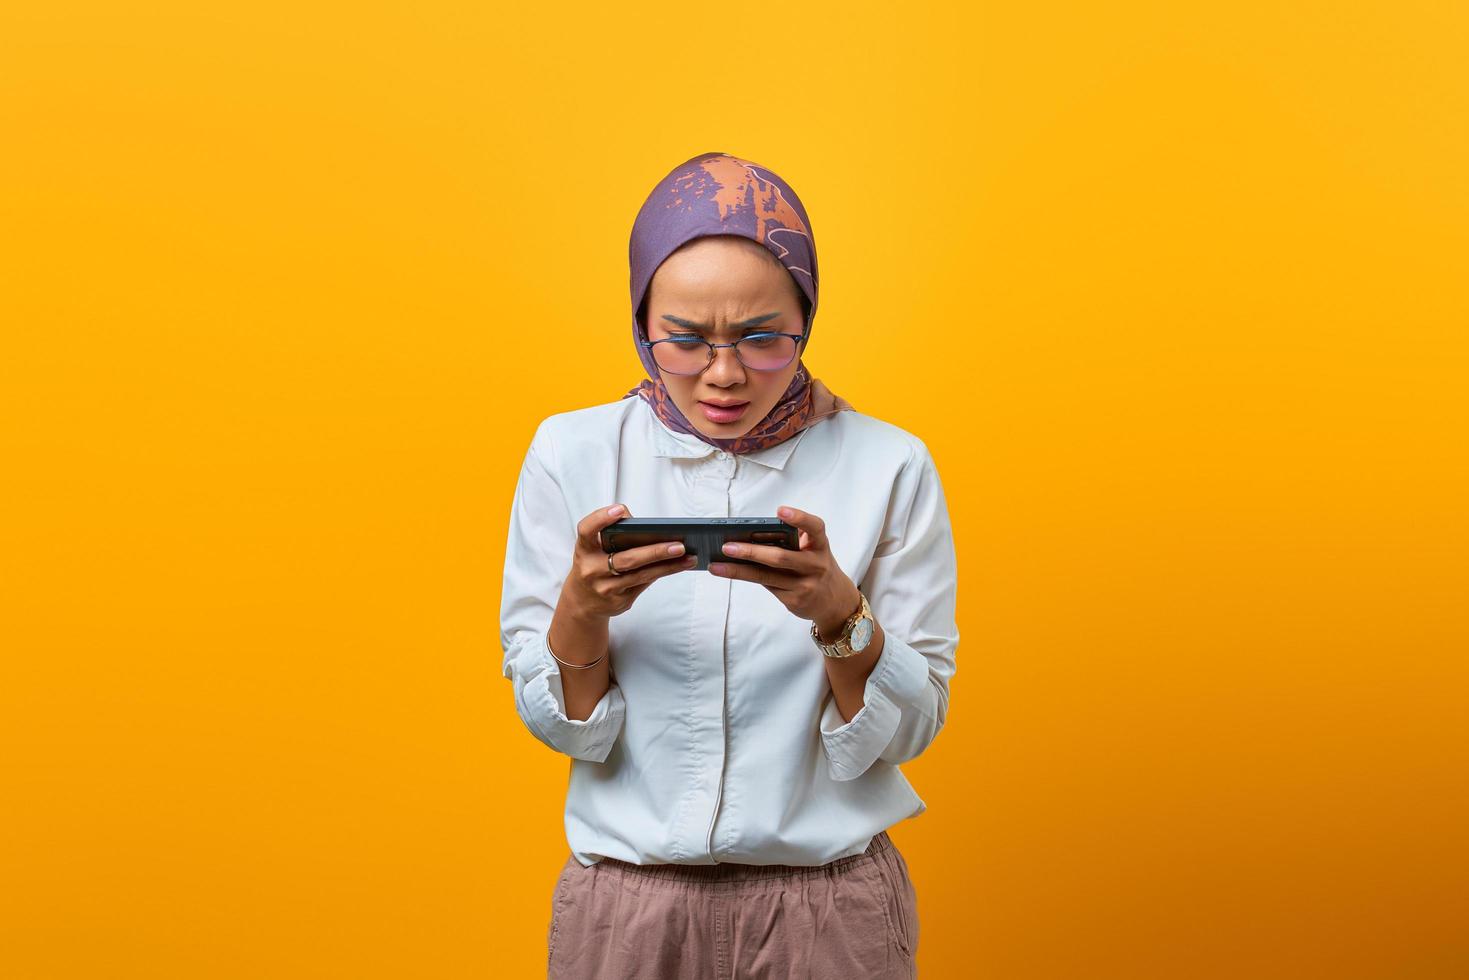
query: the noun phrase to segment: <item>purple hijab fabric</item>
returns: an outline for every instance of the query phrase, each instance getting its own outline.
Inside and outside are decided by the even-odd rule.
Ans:
[[[622,397],[642,396],[665,425],[729,452],[742,453],[778,444],[803,429],[853,406],[834,394],[800,362],[791,383],[765,418],[746,434],[732,439],[714,438],[702,432],[687,419],[666,390],[651,350],[638,343],[648,337],[637,315],[655,271],[670,254],[686,242],[707,235],[740,235],[765,246],[780,260],[809,301],[803,334],[809,339],[818,302],[818,274],[814,242],[806,212],[795,192],[769,169],[725,153],[705,153],[685,161],[660,180],[644,202],[634,222],[629,248],[633,335],[641,361],[651,380],[646,379]],[[809,341],[801,341],[802,354]]]

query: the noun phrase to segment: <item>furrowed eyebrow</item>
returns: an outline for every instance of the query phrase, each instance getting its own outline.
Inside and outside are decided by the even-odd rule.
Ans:
[[[666,314],[661,317],[682,327],[706,332],[711,329],[710,325],[700,324],[672,315]],[[748,329],[759,325],[780,315],[779,311],[755,317],[732,325],[741,329]]]

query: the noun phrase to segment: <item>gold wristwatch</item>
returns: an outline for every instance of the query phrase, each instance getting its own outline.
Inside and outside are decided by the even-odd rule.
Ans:
[[[865,595],[859,590],[860,603],[858,609],[845,621],[841,633],[833,642],[827,643],[821,639],[816,623],[812,622],[811,635],[813,640],[825,656],[833,658],[845,658],[855,656],[864,651],[870,643],[874,633],[874,619]]]

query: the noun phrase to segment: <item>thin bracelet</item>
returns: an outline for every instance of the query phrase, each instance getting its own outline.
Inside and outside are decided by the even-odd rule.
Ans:
[[[603,660],[608,655],[605,653],[593,662],[586,664],[571,664],[560,660],[554,653],[550,646],[548,637],[547,640],[547,649],[555,660],[564,666],[576,669],[586,669],[595,666]]]

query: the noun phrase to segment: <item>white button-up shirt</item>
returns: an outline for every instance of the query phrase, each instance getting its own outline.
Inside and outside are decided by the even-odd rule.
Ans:
[[[521,468],[510,514],[500,619],[504,676],[512,681],[517,712],[534,737],[571,760],[564,828],[573,856],[587,867],[608,856],[634,863],[819,865],[864,851],[876,833],[927,808],[897,766],[923,753],[944,724],[957,644],[955,551],[945,497],[931,454],[919,437],[860,412],[843,411],[763,450],[733,455],[664,425],[641,396],[633,397],[549,416],[538,426]],[[547,634],[574,551],[577,523],[590,512],[620,502],[636,517],[776,516],[777,506],[790,505],[822,518],[836,562],[861,589],[885,635],[884,649],[865,684],[863,708],[844,723],[807,620],[797,618],[765,586],[692,568],[657,579],[609,627],[610,687],[586,720],[567,718],[559,665],[548,649]],[[556,651],[566,660],[584,659],[577,650]]]

